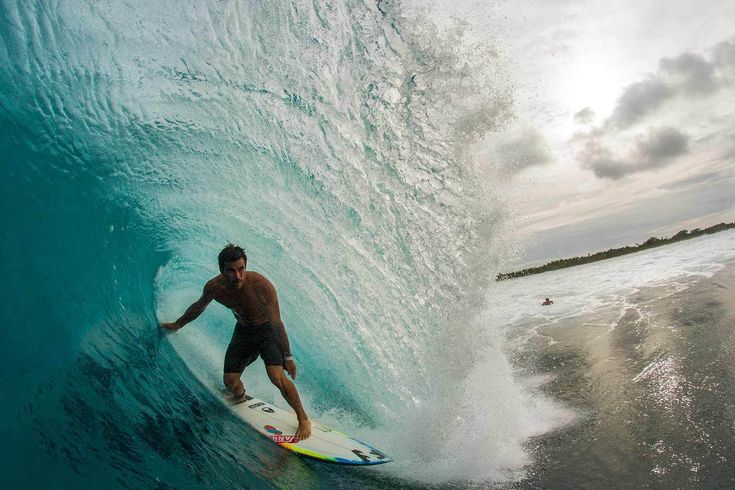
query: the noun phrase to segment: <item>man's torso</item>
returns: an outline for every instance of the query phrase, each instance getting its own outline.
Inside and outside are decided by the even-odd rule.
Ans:
[[[245,281],[240,289],[234,290],[227,288],[224,278],[220,275],[212,279],[212,286],[213,299],[231,310],[239,324],[246,326],[253,326],[262,324],[270,320],[268,307],[269,301],[264,290],[262,282],[266,279],[258,273],[247,271]]]

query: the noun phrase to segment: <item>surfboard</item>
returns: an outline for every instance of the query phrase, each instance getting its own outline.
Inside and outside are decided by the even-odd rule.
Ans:
[[[374,465],[387,463],[393,461],[387,455],[373,447],[327,426],[311,418],[312,432],[310,437],[302,441],[297,440],[294,435],[298,426],[297,418],[295,414],[282,409],[246,394],[242,399],[234,401],[230,395],[224,396],[226,402],[235,413],[258,432],[280,446],[299,455],[325,462],[348,465]]]

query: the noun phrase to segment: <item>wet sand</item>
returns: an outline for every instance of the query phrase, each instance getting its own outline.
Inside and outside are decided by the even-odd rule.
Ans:
[[[539,334],[515,359],[519,367],[535,374],[552,375],[543,389],[550,396],[574,408],[580,416],[571,426],[531,441],[529,447],[535,460],[528,477],[516,486],[523,488],[732,488],[735,484],[735,358],[735,262],[711,278],[698,280],[679,292],[673,285],[645,288],[630,296],[623,311],[610,309],[541,328]]]

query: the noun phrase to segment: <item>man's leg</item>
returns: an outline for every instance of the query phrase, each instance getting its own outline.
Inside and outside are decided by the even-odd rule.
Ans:
[[[245,391],[244,385],[241,379],[244,369],[258,357],[257,345],[252,343],[252,338],[243,327],[236,325],[232,338],[225,353],[223,374],[223,382],[230,393],[237,399],[241,398]]]
[[[228,390],[236,399],[241,398],[244,394],[245,390],[244,385],[241,379],[241,373],[236,372],[234,373],[229,373],[225,372],[223,378],[224,383]]]
[[[286,377],[283,367],[275,365],[267,365],[266,368],[268,375],[273,384],[279,389],[284,398],[296,413],[299,425],[295,435],[299,440],[303,440],[307,438],[311,435],[311,424],[302,406],[298,392],[292,381]]]

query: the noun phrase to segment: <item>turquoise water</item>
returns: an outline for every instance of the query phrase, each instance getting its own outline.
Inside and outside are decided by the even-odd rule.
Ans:
[[[505,219],[491,168],[476,168],[466,150],[509,116],[511,93],[497,81],[493,59],[466,55],[461,31],[438,32],[421,17],[381,3],[218,1],[108,2],[3,1],[0,7],[0,148],[2,327],[0,458],[9,488],[212,488],[407,484],[413,482],[488,481],[503,478],[527,461],[521,442],[527,437],[502,420],[492,420],[498,438],[466,432],[485,416],[460,381],[475,355],[469,346],[492,342],[496,334],[479,329],[476,315],[484,288],[507,252],[502,239]],[[311,414],[358,435],[397,459],[380,469],[342,471],[286,455],[245,428],[217,399],[221,357],[234,320],[214,305],[200,320],[171,337],[158,330],[158,321],[172,321],[197,296],[204,281],[216,273],[216,252],[230,240],[247,248],[251,266],[275,283],[300,369],[298,384]],[[533,417],[533,404],[525,406],[504,356],[498,356],[496,389],[507,393],[507,412]],[[257,365],[247,372],[249,385],[272,397]]]

